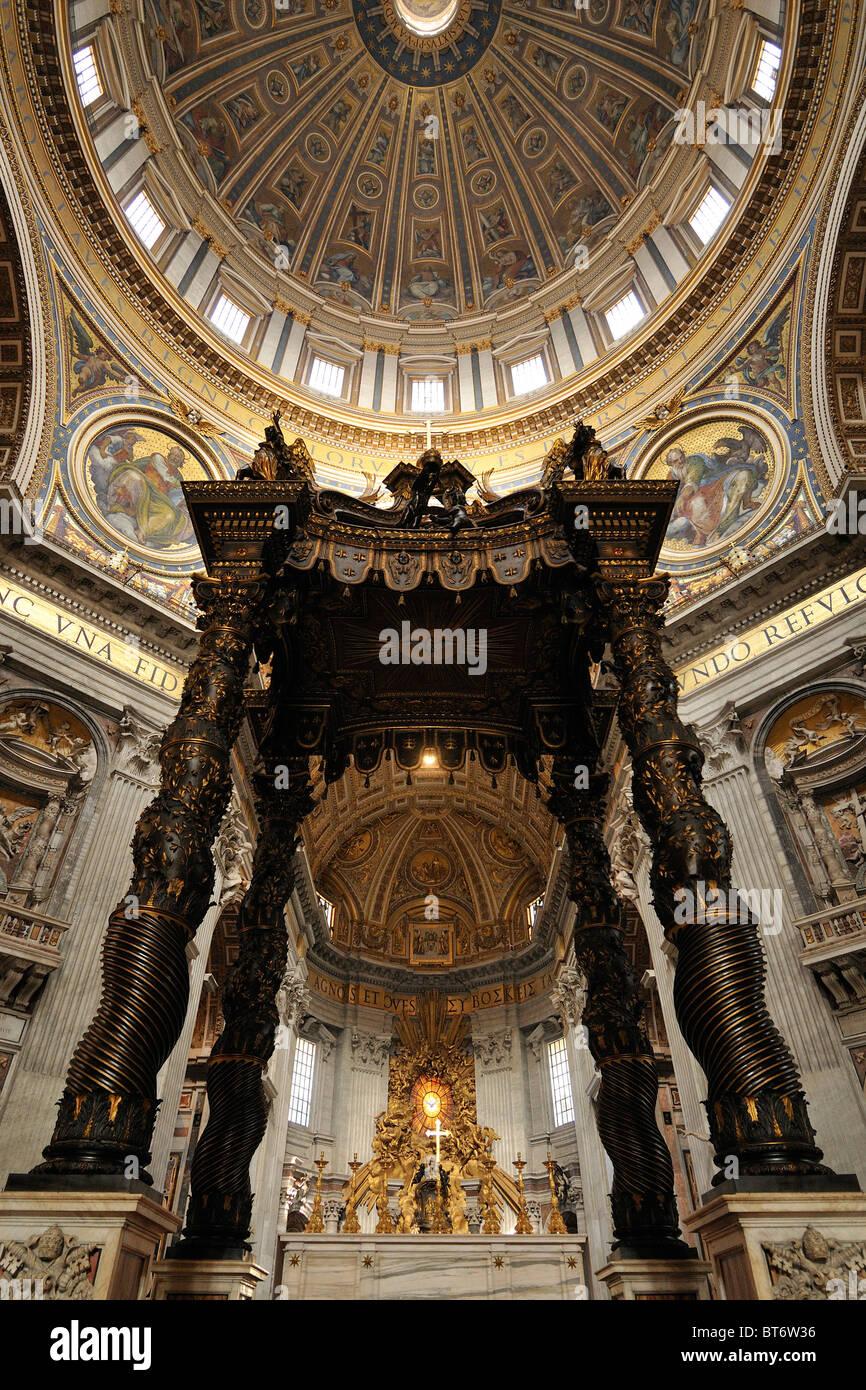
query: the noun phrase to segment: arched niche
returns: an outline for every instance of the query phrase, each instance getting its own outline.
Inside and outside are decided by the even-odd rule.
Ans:
[[[800,689],[779,702],[765,715],[755,741],[755,754],[766,775],[806,879],[817,904],[835,905],[866,892],[866,686],[850,681],[825,681]]]
[[[79,707],[52,693],[18,688],[0,697],[0,896],[22,906],[37,906],[50,896],[62,864],[67,859],[89,797],[104,768],[106,749],[104,734]]]

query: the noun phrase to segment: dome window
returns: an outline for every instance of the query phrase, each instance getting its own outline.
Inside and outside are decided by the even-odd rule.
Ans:
[[[445,411],[445,398],[444,381],[440,378],[431,378],[416,379],[412,381],[411,398],[411,411],[419,413],[431,414]]]
[[[308,379],[309,388],[332,397],[340,397],[342,393],[345,371],[344,367],[323,358],[314,355]]]
[[[689,220],[689,225],[705,246],[710,242],[724,221],[730,208],[730,201],[712,184],[706,192]]]
[[[543,906],[544,899],[543,895],[530,902],[526,909],[528,932],[529,937],[531,940]]]
[[[752,82],[752,90],[756,96],[769,103],[772,99],[776,89],[781,58],[781,49],[775,44],[768,40],[764,39],[761,44],[754,76]]]
[[[142,189],[125,208],[126,217],[139,239],[146,249],[151,249],[165,229],[165,224],[156,211],[146,193]]]
[[[511,365],[512,388],[515,396],[521,396],[545,386],[548,382],[548,376],[543,359],[539,353],[527,359]]]
[[[73,56],[73,61],[80,97],[83,105],[87,107],[103,95],[103,87],[96,64],[94,52],[91,45],[87,45],[76,52]]]
[[[609,329],[614,340],[618,340],[630,332],[645,316],[645,311],[636,293],[632,290],[606,311],[605,316]]]
[[[241,343],[243,339],[250,322],[250,316],[225,294],[220,294],[210,315],[211,321],[217,329],[233,342],[237,344]]]

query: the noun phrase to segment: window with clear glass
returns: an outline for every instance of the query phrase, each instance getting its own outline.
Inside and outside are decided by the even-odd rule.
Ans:
[[[150,249],[165,229],[165,224],[155,210],[146,193],[142,189],[125,208],[126,216],[136,234],[146,249]]]
[[[782,53],[780,47],[768,40],[763,39],[760,48],[754,76],[752,82],[752,90],[758,97],[767,102],[771,101],[776,89]]]
[[[531,939],[544,901],[543,895],[528,905],[526,910],[527,914],[528,930],[528,934]]]
[[[80,96],[84,107],[91,104],[104,93],[96,63],[94,52],[92,46],[87,45],[76,52],[73,56],[73,62]]]
[[[439,377],[412,380],[411,401],[411,411],[430,414],[444,411],[445,405],[444,381]]]
[[[511,366],[512,387],[515,395],[524,395],[543,386],[548,383],[548,377],[543,358],[539,355],[535,355]]]
[[[250,316],[225,294],[220,294],[210,315],[211,322],[228,338],[235,343],[241,343],[250,321]]]
[[[341,366],[326,359],[314,356],[312,360],[308,381],[310,388],[324,394],[334,397],[339,397],[342,393],[345,369]]]
[[[573,1096],[569,1071],[566,1043],[563,1037],[548,1044],[548,1055],[554,1114],[554,1124],[558,1126],[574,1121]]]
[[[610,308],[605,315],[611,334],[615,340],[624,336],[645,317],[645,311],[635,291],[631,291]]]
[[[327,927],[331,929],[333,925],[334,915],[334,904],[323,897],[319,895],[318,901],[326,922]]]
[[[316,1045],[307,1039],[298,1038],[296,1043],[289,1106],[289,1122],[302,1126],[308,1126],[311,1104]]]
[[[714,186],[709,187],[689,220],[689,224],[704,245],[708,244],[723,223],[730,208],[730,201]]]

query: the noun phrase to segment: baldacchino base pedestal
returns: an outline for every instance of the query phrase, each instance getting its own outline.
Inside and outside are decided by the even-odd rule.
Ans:
[[[254,1298],[257,1285],[268,1277],[269,1271],[247,1260],[241,1259],[214,1260],[162,1259],[153,1264],[154,1281],[153,1300],[162,1301],[249,1301]]]
[[[161,1194],[144,1184],[116,1179],[110,1187],[94,1186],[92,1179],[11,1174],[6,1190],[0,1194],[0,1278],[11,1283],[12,1297],[68,1301],[136,1301],[146,1296],[149,1267],[162,1238],[176,1233],[182,1220],[162,1205]]]
[[[682,1220],[685,1228],[702,1239],[715,1276],[720,1296],[728,1300],[801,1300],[866,1298],[866,1195],[856,1189],[856,1179],[848,1177],[804,1179],[742,1179],[706,1193],[701,1207]],[[815,1190],[812,1184],[823,1184],[826,1190]]]
[[[597,1272],[596,1277],[606,1285],[611,1301],[695,1301],[708,1300],[710,1296],[708,1278],[711,1268],[709,1263],[693,1259],[666,1260],[662,1259],[612,1259]]]

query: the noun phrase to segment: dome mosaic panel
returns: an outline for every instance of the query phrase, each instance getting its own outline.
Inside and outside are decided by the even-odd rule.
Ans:
[[[280,246],[290,274],[343,306],[365,312],[385,310],[404,320],[435,323],[514,301],[572,264],[574,248],[610,230],[672,138],[673,121],[705,42],[699,0],[620,0],[577,9],[567,0],[529,0],[521,7],[490,0],[289,0],[276,8],[258,0],[232,6],[224,0],[145,0],[144,36],[153,74],[164,90],[177,130],[200,183],[234,215],[239,232],[270,261]]]

